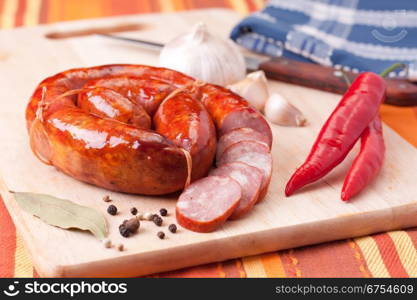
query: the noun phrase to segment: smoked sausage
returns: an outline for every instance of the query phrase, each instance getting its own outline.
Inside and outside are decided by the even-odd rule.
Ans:
[[[148,78],[122,76],[112,76],[89,81],[83,88],[96,87],[101,87],[110,89],[129,99],[132,103],[139,104],[146,110],[148,114],[152,115],[155,113],[163,99],[165,99],[169,94],[175,90],[175,86],[169,83],[154,79]]]
[[[110,119],[104,119],[94,115],[86,113],[79,109],[70,108],[60,110],[51,115],[44,124],[44,129],[48,138],[50,149],[45,150],[51,154],[47,159],[56,167],[63,172],[75,178],[110,190],[151,195],[163,194],[172,192],[183,188],[187,175],[187,165],[182,152],[167,139],[158,133],[138,128]]]
[[[271,147],[272,143],[272,132],[270,127],[263,116],[255,109],[249,105],[249,103],[241,97],[233,93],[227,89],[216,85],[206,84],[201,87],[202,96],[201,100],[206,107],[213,119],[219,132],[219,136],[221,136],[236,128],[250,128],[261,133],[266,136],[268,146]]]
[[[150,117],[141,104],[132,103],[130,100],[118,93],[110,89],[99,87],[89,89],[83,89],[78,95],[77,103],[80,108],[85,111],[102,117],[114,119],[124,123],[131,124],[137,127],[149,129],[151,128],[151,119]]]
[[[190,77],[172,70],[141,65],[106,65],[94,67],[73,69],[59,73],[42,81],[33,93],[26,110],[26,122],[30,137],[30,144],[37,157],[44,162],[79,180],[115,191],[151,195],[158,195],[170,193],[183,189],[189,179],[196,180],[206,175],[211,167],[216,150],[216,132],[219,137],[237,128],[245,127],[253,129],[266,137],[267,144],[271,146],[272,138],[271,130],[262,115],[251,107],[245,100],[225,88],[197,81]]]
[[[44,80],[35,91],[27,107],[26,114],[27,125],[30,133],[32,150],[43,162],[48,163],[65,173],[79,180],[115,191],[153,195],[167,194],[182,189],[187,181],[188,175],[188,169],[187,160],[183,150],[161,134],[110,118],[91,113],[82,109],[77,102],[78,94],[70,92],[82,89],[89,81],[110,76],[130,76],[150,80],[154,77],[175,89],[195,82],[190,77],[171,70],[138,65],[107,65],[83,69],[74,69],[63,72]]]
[[[155,130],[172,141],[176,145],[183,148],[190,153],[193,164],[191,173],[192,175],[191,180],[197,179],[206,175],[212,164],[216,148],[216,135],[214,125],[210,116],[202,103],[195,99],[193,93],[186,90],[183,91],[179,90],[178,92],[164,100],[158,109],[154,117]]]

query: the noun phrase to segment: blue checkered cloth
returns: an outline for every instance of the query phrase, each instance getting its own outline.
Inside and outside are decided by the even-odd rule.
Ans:
[[[412,79],[417,79],[417,0],[285,0],[271,0],[264,9],[249,16],[241,21],[231,32],[231,38],[240,45],[253,51],[271,56],[282,56],[301,61],[312,62],[354,72],[371,71],[379,73],[394,63],[401,62],[408,65],[408,72],[401,70],[389,74],[390,77],[408,77]]]

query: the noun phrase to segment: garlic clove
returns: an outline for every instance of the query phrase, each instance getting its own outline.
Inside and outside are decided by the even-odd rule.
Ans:
[[[260,70],[261,71],[257,71],[249,73],[246,77],[255,81],[263,82],[263,83],[267,84],[267,80],[264,71]]]
[[[268,99],[265,105],[264,111],[266,118],[273,123],[278,125],[289,126],[303,126],[306,124],[306,120],[302,113],[296,107],[291,104],[283,97],[280,94],[274,93]]]
[[[264,71],[257,71],[248,74],[245,79],[228,86],[230,90],[244,98],[254,107],[258,110],[262,111],[269,96],[267,81]]]
[[[203,81],[224,86],[240,80],[244,78],[246,71],[246,66],[243,56],[236,45],[230,40],[220,38],[211,34],[203,23],[199,23],[189,32],[178,36],[166,44],[160,53],[159,62],[160,66],[176,70]]]

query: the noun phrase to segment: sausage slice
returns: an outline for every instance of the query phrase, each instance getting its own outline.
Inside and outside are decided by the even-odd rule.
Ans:
[[[266,145],[271,148],[270,142],[269,138],[265,135],[251,128],[239,128],[232,130],[225,134],[221,136],[218,142],[216,157],[218,161],[226,148],[235,143],[243,141],[256,141]]]
[[[259,169],[263,172],[263,176],[259,198],[258,202],[266,195],[267,191],[270,181],[272,173],[272,157],[267,146],[258,142],[252,141],[243,141],[234,144],[230,146],[225,150],[220,158],[217,162],[217,166],[221,166],[233,162],[242,162]]]
[[[213,169],[208,176],[228,176],[237,181],[241,185],[242,191],[242,196],[239,205],[233,213],[230,218],[234,219],[238,218],[251,210],[251,209],[257,201],[261,188],[262,181],[263,177],[263,172],[257,168],[251,166],[245,163],[239,162],[234,162],[223,165],[217,169]]]
[[[209,176],[196,181],[186,188],[180,196],[177,202],[176,209],[176,217],[179,224],[185,228],[197,232],[209,232],[213,231],[225,222],[238,206],[242,195],[240,184],[230,177],[220,176]]]

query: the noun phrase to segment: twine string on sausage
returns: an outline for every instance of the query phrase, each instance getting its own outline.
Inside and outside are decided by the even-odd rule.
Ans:
[[[35,117],[42,122],[43,122],[43,115],[44,109],[46,106],[45,100],[46,96],[47,89],[46,86],[43,86],[42,88],[42,92],[40,102],[39,100],[38,106],[36,111],[36,115]]]
[[[47,136],[47,134],[43,124],[44,119],[43,116],[43,112],[47,105],[45,102],[47,88],[44,86],[42,89],[42,93],[41,98],[38,104],[38,109],[37,107],[35,118],[30,127],[29,132],[29,136],[30,146],[33,152],[38,159],[42,162],[48,165],[52,165],[52,162],[38,151],[38,147],[34,144],[36,143],[36,138],[39,138],[39,133],[43,134],[43,135]],[[48,145],[49,143],[49,139],[44,139]],[[49,146],[49,151],[51,149]]]
[[[192,163],[192,158],[190,152],[182,148],[179,149],[183,152],[183,153],[185,157],[187,166],[187,177],[185,182],[184,189],[188,187],[190,185],[191,181]]]
[[[177,94],[187,90],[188,89],[188,85],[181,87],[174,90],[169,94],[167,95],[161,104],[167,101],[173,97],[177,95]]]
[[[58,99],[56,100],[61,99],[65,97],[74,95],[78,94],[83,91],[87,89],[84,88],[82,89],[76,89],[70,90],[61,94],[55,98]]]
[[[91,90],[93,90],[98,87],[94,86],[91,86],[93,87],[85,87],[78,89],[68,90],[68,91],[63,93],[56,97],[57,100],[68,96],[78,95],[79,93]]]
[[[194,89],[200,89],[198,88],[202,87],[207,84],[207,83],[201,80],[197,79],[191,84]]]
[[[165,102],[175,96],[179,93],[186,91],[193,93],[196,93],[200,87],[204,86],[206,83],[202,81],[198,80],[196,80],[196,81],[188,85],[178,88],[170,93],[163,101]],[[191,181],[192,169],[192,157],[190,153],[190,152],[185,149],[180,147],[179,149],[182,151],[185,157],[187,166],[187,178],[185,182],[184,188],[186,188],[190,185]]]

